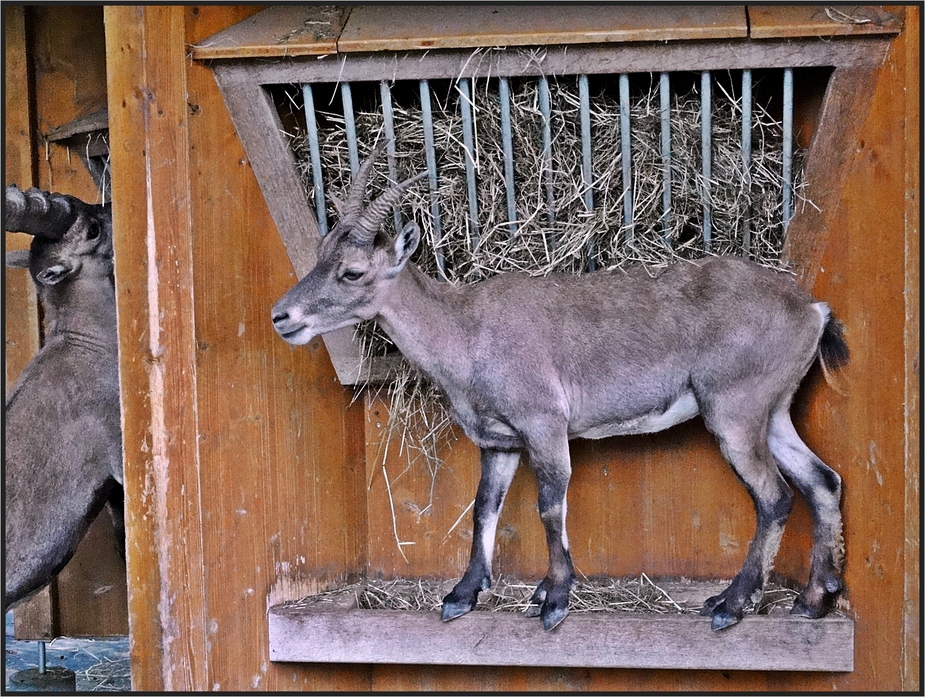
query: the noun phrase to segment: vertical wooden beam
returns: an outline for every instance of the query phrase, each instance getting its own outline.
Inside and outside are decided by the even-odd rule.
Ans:
[[[205,690],[208,682],[197,413],[192,258],[189,190],[184,12],[183,6],[106,6],[105,13],[115,238],[125,462],[127,549],[133,690]]]
[[[920,322],[921,252],[920,242],[921,170],[921,103],[920,6],[905,8],[904,36],[905,46],[905,169],[905,330],[904,335],[905,357],[905,549],[903,629],[902,690],[918,693],[921,689],[921,615],[920,532],[921,528],[920,457],[920,396],[921,376],[919,358],[921,354]]]

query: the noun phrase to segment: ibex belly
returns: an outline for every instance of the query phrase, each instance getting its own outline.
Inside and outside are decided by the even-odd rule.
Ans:
[[[570,430],[569,438],[578,438],[597,439],[619,435],[628,435],[658,432],[696,416],[699,412],[699,408],[693,393],[689,391],[683,393],[663,411],[654,411],[637,416],[627,420],[604,423],[585,428],[580,428],[574,431]]]

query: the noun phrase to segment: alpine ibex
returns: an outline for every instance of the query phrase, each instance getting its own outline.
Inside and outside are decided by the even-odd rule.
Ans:
[[[464,576],[443,600],[442,618],[449,621],[473,609],[480,591],[490,587],[494,539],[501,507],[524,449],[538,481],[538,505],[548,544],[550,569],[531,597],[531,610],[549,631],[566,618],[573,569],[566,530],[566,494],[571,472],[568,439],[658,432],[700,414],[755,503],[758,525],[742,568],[726,590],[707,600],[700,614],[712,616],[713,630],[738,623],[749,600],[762,593],[794,498],[785,477],[802,493],[811,508],[815,527],[809,581],[794,604],[793,613],[813,618],[825,615],[842,586],[843,544],[840,508],[841,480],[799,438],[788,415],[793,395],[818,355],[825,370],[846,362],[848,355],[841,328],[825,303],[815,301],[790,277],[737,258],[716,257],[673,265],[653,277],[641,269],[541,277],[508,272],[473,285],[459,287],[431,279],[409,262],[421,236],[417,224],[411,221],[393,239],[379,229],[388,212],[417,178],[392,186],[364,209],[365,186],[381,144],[360,168],[335,226],[320,242],[317,264],[271,310],[275,330],[291,345],[305,344],[317,335],[374,318],[407,358],[447,394],[456,421],[481,451],[481,477],[474,504],[474,530],[470,561]]]
[[[5,190],[5,229],[33,235],[29,251],[7,253],[7,265],[28,268],[34,281],[44,315],[44,345],[26,367],[7,398],[5,426],[5,539],[6,567],[4,609],[48,584],[68,561],[94,518],[105,503],[109,503],[118,537],[124,538],[122,499],[122,454],[111,214],[109,205],[90,205],[74,197],[31,189],[23,193],[13,184]]]

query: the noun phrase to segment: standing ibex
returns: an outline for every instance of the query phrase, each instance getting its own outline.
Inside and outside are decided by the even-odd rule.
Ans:
[[[44,314],[44,345],[27,366],[7,398],[5,421],[5,586],[4,609],[47,584],[69,560],[94,517],[106,502],[110,504],[119,537],[124,537],[122,505],[122,453],[111,215],[109,205],[89,205],[73,197],[30,189],[24,193],[11,184],[5,191],[5,229],[34,235],[30,250],[7,254],[7,265],[30,268]]]
[[[843,550],[839,475],[823,463],[799,438],[789,416],[792,396],[818,354],[825,369],[846,361],[847,347],[826,303],[816,302],[789,277],[736,258],[711,258],[673,265],[653,278],[641,270],[535,277],[509,272],[471,286],[458,287],[431,279],[407,261],[419,243],[419,227],[411,221],[393,240],[379,229],[385,217],[416,178],[391,187],[365,209],[362,202],[372,162],[383,149],[379,145],[361,167],[334,228],[320,243],[317,266],[274,306],[271,317],[278,333],[290,344],[303,345],[317,335],[375,318],[405,356],[446,393],[458,424],[481,451],[481,477],[474,505],[474,531],[470,561],[463,578],[443,600],[442,618],[448,621],[473,609],[480,591],[489,588],[495,533],[501,507],[524,449],[538,481],[538,505],[549,549],[549,571],[532,596],[531,609],[549,631],[567,616],[569,590],[574,578],[566,530],[566,494],[571,472],[568,439],[657,432],[700,414],[754,501],[758,525],[742,569],[724,592],[708,600],[700,613],[711,616],[714,630],[738,623],[749,600],[760,594],[776,553],[793,497],[784,475],[796,486],[811,506],[815,528],[810,577],[792,612],[809,617],[824,616],[842,585]]]

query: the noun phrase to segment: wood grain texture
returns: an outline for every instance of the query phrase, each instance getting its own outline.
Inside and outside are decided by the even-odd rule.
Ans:
[[[202,40],[191,47],[193,57],[198,60],[234,57],[252,57],[259,58],[301,55],[321,55],[337,52],[336,42],[351,11],[350,7],[306,5],[294,5],[269,7],[258,13],[249,16],[229,28]]]
[[[337,42],[337,50],[343,53],[358,52],[510,46],[694,39],[745,38],[748,29],[744,8],[740,6],[674,6],[670,7],[589,5],[555,6],[406,4],[402,5],[359,5],[351,13]]]
[[[748,5],[749,37],[759,39],[810,36],[826,37],[843,35],[892,34],[898,33],[903,28],[903,9],[880,6],[846,5]]]
[[[114,224],[124,432],[127,541],[132,626],[131,657],[135,689],[191,690],[206,684],[207,667],[205,602],[198,434],[189,187],[191,177],[186,141],[187,111],[183,8],[165,6],[149,7],[106,7],[110,126],[112,137]]]
[[[905,12],[904,62],[906,155],[905,162],[905,352],[905,545],[903,643],[903,668],[902,689],[914,692],[921,691],[921,539],[921,491],[920,487],[921,457],[921,325],[921,296],[909,289],[921,288],[921,160],[910,154],[921,153],[921,22],[921,7],[906,7]]]
[[[553,632],[544,632],[539,622],[513,612],[475,611],[450,623],[441,623],[438,612],[345,609],[336,607],[280,608],[269,610],[271,660],[283,662],[372,663],[391,664],[547,667],[570,668],[618,668],[737,671],[741,670],[851,672],[854,660],[853,624],[849,618],[833,616],[814,621],[782,614],[746,617],[738,625],[722,632],[711,632],[710,619],[693,615],[573,614]]]

